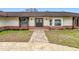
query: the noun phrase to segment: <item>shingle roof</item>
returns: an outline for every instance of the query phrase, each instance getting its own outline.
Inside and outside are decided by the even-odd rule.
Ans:
[[[44,16],[79,16],[79,13],[66,12],[0,12],[0,16],[28,16],[26,17],[33,16],[37,16],[35,17]]]

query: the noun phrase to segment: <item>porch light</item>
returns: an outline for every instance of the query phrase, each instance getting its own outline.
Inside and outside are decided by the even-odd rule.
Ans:
[[[46,17],[46,20],[50,19],[48,18],[50,17]]]
[[[47,16],[46,19],[47,20],[48,20]]]
[[[32,21],[32,18],[31,19]]]

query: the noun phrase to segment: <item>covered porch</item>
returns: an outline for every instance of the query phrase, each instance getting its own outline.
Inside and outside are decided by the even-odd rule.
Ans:
[[[79,28],[79,17],[73,17],[73,28]]]
[[[49,29],[51,26],[53,29],[57,29],[55,28],[60,29],[69,28],[74,29],[75,28],[79,28],[79,17],[19,17],[19,26],[22,27],[27,27],[29,29],[33,29],[37,27],[40,27]]]

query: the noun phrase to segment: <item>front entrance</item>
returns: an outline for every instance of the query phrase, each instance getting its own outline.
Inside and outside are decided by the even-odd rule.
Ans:
[[[43,18],[36,18],[35,21],[36,27],[42,27],[43,25]]]

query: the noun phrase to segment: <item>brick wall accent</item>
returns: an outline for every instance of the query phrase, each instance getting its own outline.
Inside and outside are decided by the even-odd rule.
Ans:
[[[15,26],[3,26],[5,27],[0,27],[0,30],[13,30],[24,29],[30,29],[28,27],[22,26],[23,27]]]
[[[25,29],[33,29],[37,27],[31,26],[21,26],[23,27],[15,26],[3,26],[5,27],[0,27],[0,30],[7,30],[12,29],[12,30]],[[50,29],[54,30],[57,29],[61,30],[66,29],[72,29],[74,27],[70,26],[51,26],[53,27],[47,26],[43,26],[44,29],[47,29],[52,30]]]

